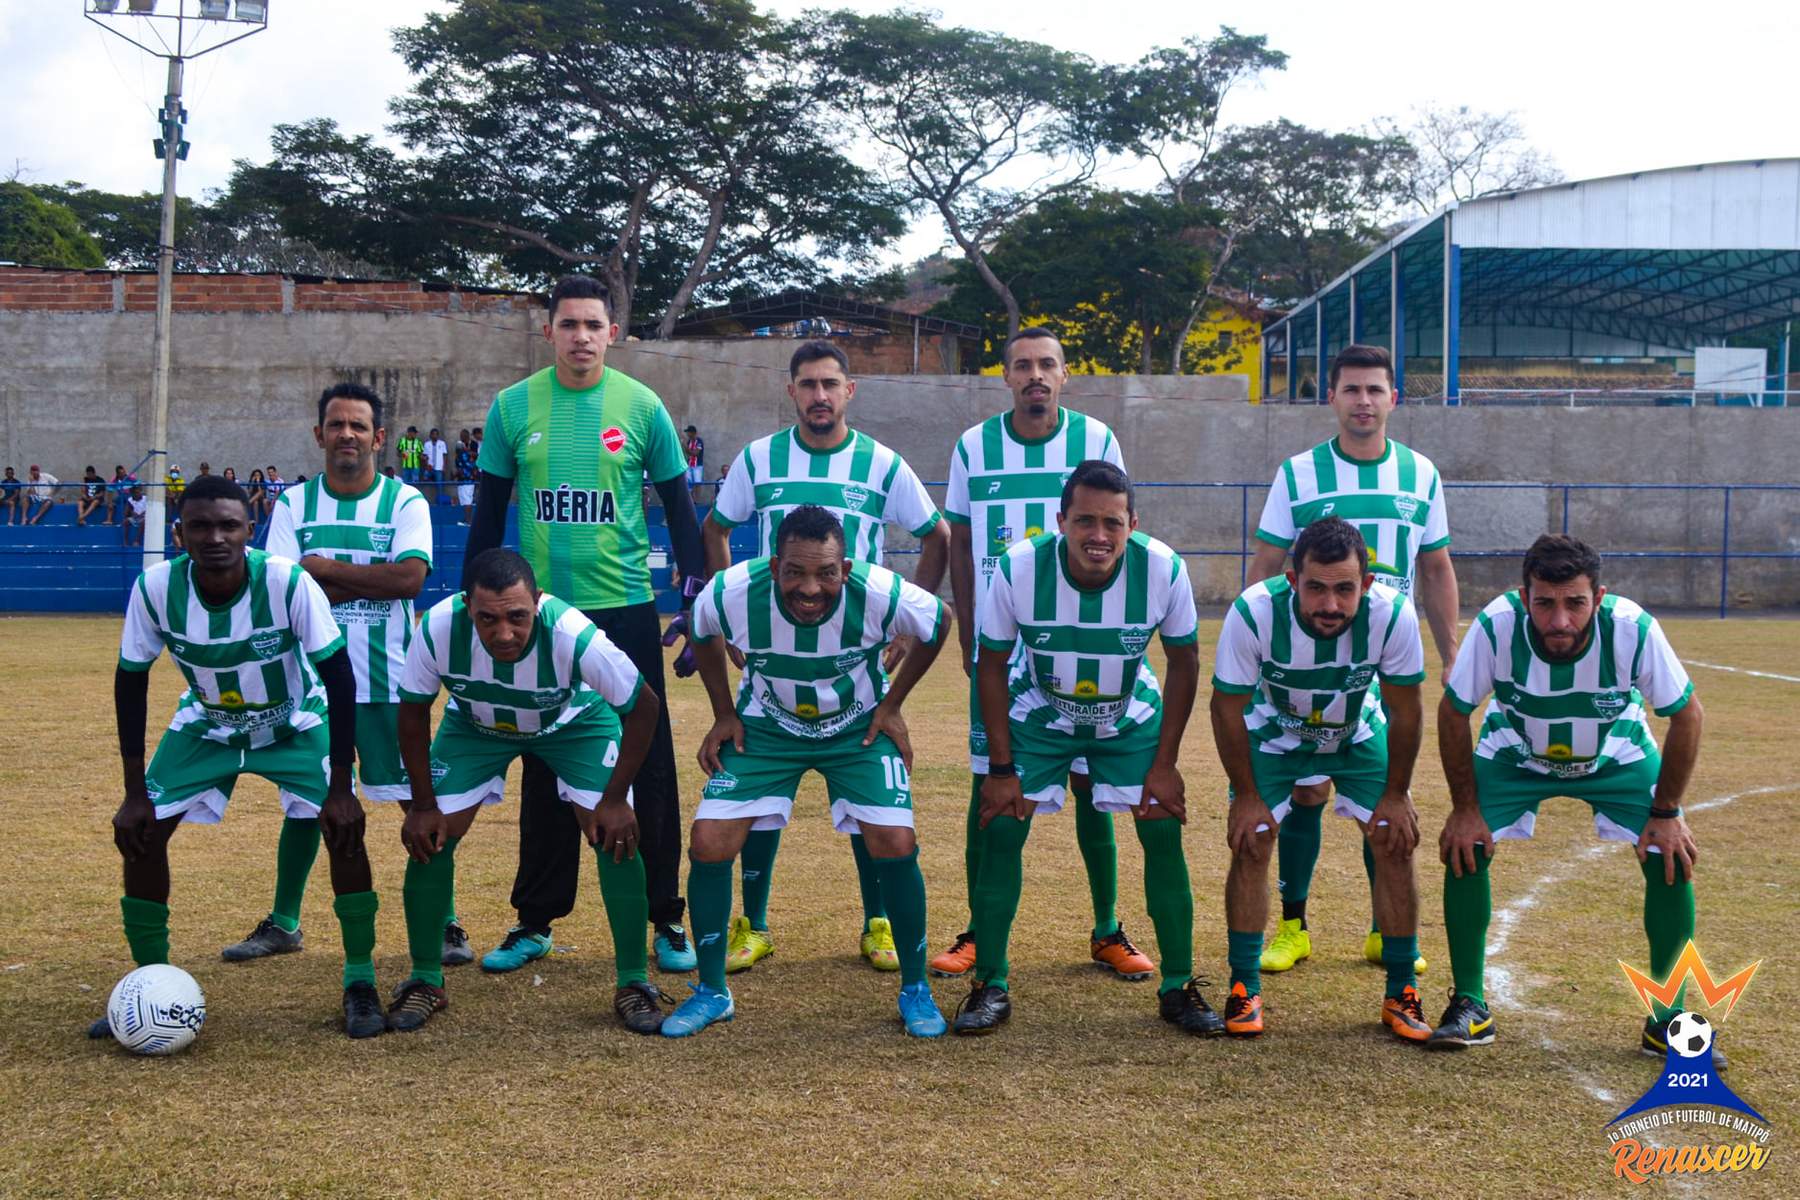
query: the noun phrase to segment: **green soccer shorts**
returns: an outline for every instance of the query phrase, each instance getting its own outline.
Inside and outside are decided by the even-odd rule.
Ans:
[[[988,740],[980,704],[976,676],[972,674],[969,679],[970,759],[972,775],[986,775],[988,767]],[[1071,768],[1072,773],[1079,775],[1088,775],[1088,767],[1084,757],[1076,757]]]
[[[380,703],[358,703],[357,708],[356,741],[357,774],[364,798],[371,801],[410,801],[410,783],[400,757],[398,738],[398,704]]]
[[[1090,775],[1093,785],[1093,807],[1107,813],[1133,810],[1141,801],[1144,780],[1154,761],[1160,736],[1160,712],[1155,720],[1108,738],[1079,737],[1014,720],[1010,726],[1013,757],[1024,794],[1035,803],[1038,814],[1059,812],[1065,802],[1067,781],[1070,773]]]
[[[910,828],[914,826],[909,774],[899,747],[885,734],[878,735],[870,746],[860,744],[867,733],[867,725],[824,739],[800,738],[746,722],[744,752],[727,741],[718,751],[722,769],[711,776],[705,785],[695,820],[732,820],[754,818],[751,829],[779,829],[788,825],[801,779],[810,770],[818,770],[826,782],[833,828],[842,833],[858,834],[864,824]]]
[[[431,746],[432,787],[440,810],[447,815],[480,805],[497,803],[504,798],[506,772],[512,761],[528,753],[539,758],[555,773],[560,798],[592,810],[602,799],[619,756],[619,728],[616,720],[608,721],[593,708],[551,733],[505,736],[486,731],[453,708],[446,709]]]
[[[241,774],[257,775],[276,785],[285,817],[316,820],[327,794],[330,775],[328,730],[323,723],[260,748],[240,748],[170,730],[163,735],[146,773],[146,786],[159,820],[179,815],[192,823],[218,823]]]
[[[1385,727],[1369,738],[1328,754],[1266,753],[1252,746],[1250,757],[1253,776],[1259,796],[1268,805],[1278,826],[1294,808],[1292,793],[1295,787],[1326,783],[1335,784],[1331,811],[1366,826],[1373,816],[1373,811],[1386,787],[1388,767],[1387,737]]]
[[[1479,809],[1495,840],[1532,838],[1539,804],[1550,797],[1567,797],[1583,801],[1591,807],[1598,838],[1635,844],[1649,818],[1660,768],[1659,753],[1628,764],[1611,764],[1590,775],[1559,777],[1478,756],[1474,758],[1474,772]]]

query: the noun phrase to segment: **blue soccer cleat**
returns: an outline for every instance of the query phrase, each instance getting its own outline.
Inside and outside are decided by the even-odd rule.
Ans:
[[[680,924],[658,924],[656,928],[654,946],[658,970],[665,973],[683,973],[697,970],[697,957],[691,941]]]
[[[683,1037],[692,1036],[715,1022],[729,1022],[735,1017],[735,1005],[729,989],[723,991],[717,990],[704,983],[689,984],[694,991],[677,1009],[663,1020],[660,1032],[666,1037]]]
[[[907,1036],[921,1038],[935,1038],[944,1035],[947,1030],[947,1022],[937,1007],[928,983],[921,981],[901,989],[898,1001],[899,1010]]]

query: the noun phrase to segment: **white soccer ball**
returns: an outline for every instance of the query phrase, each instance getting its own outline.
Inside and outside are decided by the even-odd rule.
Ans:
[[[200,986],[186,971],[168,964],[154,964],[138,968],[121,979],[111,993],[107,1010],[108,1022],[115,1039],[130,1052],[149,1055],[165,1055],[179,1051],[193,1042],[206,1018],[206,1003]]]
[[[1672,1018],[1668,1026],[1667,1035],[1668,1045],[1679,1055],[1686,1058],[1698,1058],[1708,1053],[1713,1041],[1713,1028],[1704,1016],[1690,1012],[1681,1012]]]

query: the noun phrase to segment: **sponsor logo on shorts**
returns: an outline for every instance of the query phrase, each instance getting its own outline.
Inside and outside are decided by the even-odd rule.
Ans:
[[[612,525],[617,523],[616,503],[613,492],[608,489],[576,489],[566,483],[556,489],[538,488],[533,492],[536,521],[546,524]]]
[[[431,778],[434,785],[441,783],[448,776],[450,769],[449,764],[440,759],[433,757],[430,762],[430,768]]]
[[[622,429],[616,426],[609,426],[602,433],[601,438],[603,446],[611,453],[617,455],[625,449],[627,442],[626,434]]]
[[[1128,655],[1135,657],[1143,654],[1149,643],[1152,632],[1150,628],[1126,628],[1119,631],[1119,640],[1122,650]]]
[[[378,554],[386,555],[391,547],[395,530],[391,527],[376,527],[370,529],[368,534],[372,550]]]
[[[729,771],[721,770],[712,775],[708,780],[704,790],[708,793],[733,791],[738,785],[739,779]]]
[[[972,726],[970,732],[970,745],[971,753],[978,755],[986,755],[988,751],[988,738],[984,727],[978,726]]]
[[[280,651],[283,641],[281,633],[272,631],[256,634],[251,638],[250,643],[253,650],[260,658],[269,659],[277,655]]]
[[[841,497],[846,508],[860,512],[870,497],[868,490],[858,485],[850,485],[841,489]]]

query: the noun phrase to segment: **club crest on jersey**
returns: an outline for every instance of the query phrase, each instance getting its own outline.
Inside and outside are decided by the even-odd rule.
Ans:
[[[842,673],[849,673],[864,662],[864,655],[860,652],[846,652],[837,656],[833,665]]]
[[[1401,519],[1411,522],[1419,508],[1419,501],[1416,497],[1409,495],[1401,495],[1394,497],[1393,503]]]
[[[1366,665],[1352,670],[1346,678],[1344,686],[1345,690],[1361,690],[1370,687],[1374,679],[1374,668]]]
[[[625,449],[627,442],[626,435],[622,429],[616,426],[609,426],[602,433],[601,438],[603,446],[611,453],[618,454]]]
[[[1128,655],[1135,657],[1141,655],[1148,646],[1152,631],[1148,628],[1126,628],[1119,631],[1118,635],[1121,648]]]
[[[1627,695],[1618,691],[1606,691],[1594,695],[1592,700],[1595,710],[1602,718],[1610,720],[1617,717],[1627,706],[1629,699]]]
[[[841,496],[845,506],[852,511],[860,511],[867,502],[870,494],[867,489],[857,485],[845,486],[841,491]]]
[[[376,553],[386,555],[391,547],[394,534],[394,530],[390,527],[377,527],[369,530],[369,539],[372,550]]]
[[[551,707],[562,703],[564,699],[564,693],[560,690],[541,690],[533,694],[533,701],[536,706],[542,709]]]
[[[280,650],[282,643],[282,635],[278,632],[266,632],[257,634],[251,638],[250,644],[255,653],[261,658],[266,659],[273,658]]]

